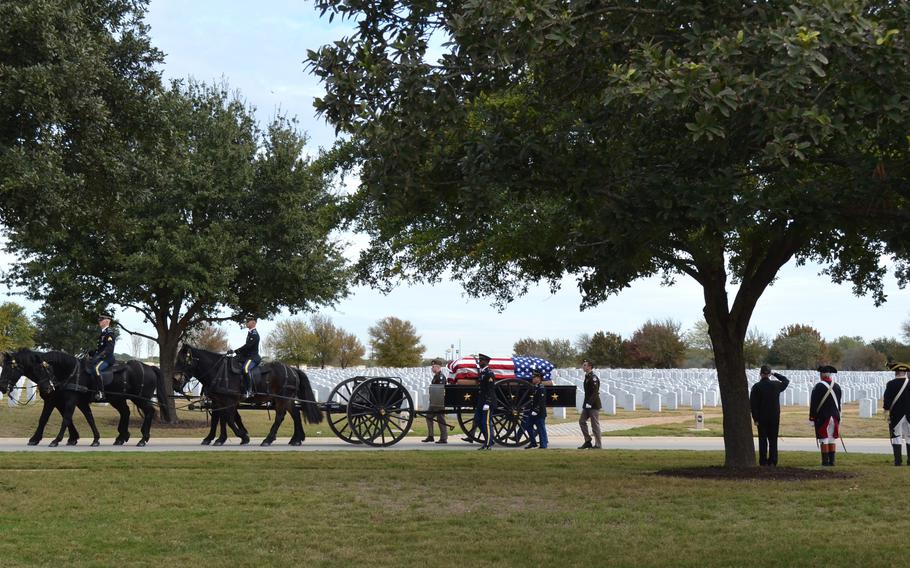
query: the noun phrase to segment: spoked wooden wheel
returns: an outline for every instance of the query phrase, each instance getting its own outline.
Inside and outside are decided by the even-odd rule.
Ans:
[[[529,437],[523,426],[525,412],[529,410],[532,392],[532,388],[529,382],[516,379],[508,379],[496,382],[495,389],[497,400],[497,408],[492,417],[492,428],[494,440],[497,444],[509,447],[515,447],[525,445],[529,442]]]
[[[476,409],[472,407],[456,407],[457,420],[462,430],[469,441],[483,444],[486,438],[483,431],[479,426],[475,429],[475,423]]]
[[[348,413],[349,402],[352,394],[356,387],[367,379],[363,377],[354,377],[345,380],[335,386],[329,395],[324,406],[330,429],[339,438],[349,443],[360,444],[361,442],[355,435],[349,422]]]
[[[366,380],[355,387],[348,403],[348,422],[356,438],[367,445],[384,447],[393,445],[403,438],[409,431],[413,422],[415,409],[412,398],[405,387],[397,380],[391,378],[379,377]]]

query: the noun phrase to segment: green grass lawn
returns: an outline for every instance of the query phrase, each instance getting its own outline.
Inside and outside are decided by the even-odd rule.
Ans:
[[[556,452],[203,453],[110,454],[14,453],[0,455],[0,557],[3,566],[354,566],[745,566],[891,566],[903,556],[905,546],[897,526],[903,512],[894,492],[910,480],[910,467],[894,468],[883,456],[843,455],[836,470],[855,472],[854,479],[799,482],[690,480],[654,476],[656,469],[720,464],[720,453],[670,452]],[[781,460],[790,465],[815,467],[815,454],[789,453]]]
[[[678,423],[646,426],[625,430],[603,433],[608,436],[723,436],[723,426],[722,417],[710,417],[705,419],[705,431],[694,431],[694,414],[691,410],[685,412],[693,419]],[[879,438],[888,436],[888,424],[882,412],[870,418],[860,418],[858,403],[851,403],[843,406],[843,419],[841,430],[845,436],[855,438]],[[808,408],[783,407],[781,414],[781,422],[780,435],[784,437],[814,437],[814,431],[808,422]],[[706,414],[720,414],[720,409],[707,409]],[[753,433],[757,437],[757,431],[753,423]]]

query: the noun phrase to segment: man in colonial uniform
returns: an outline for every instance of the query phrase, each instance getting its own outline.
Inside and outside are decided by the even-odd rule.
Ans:
[[[115,353],[115,336],[110,326],[112,316],[106,312],[99,315],[99,324],[100,330],[97,348],[90,353],[91,357],[88,368],[89,373],[95,377],[95,400],[102,400],[103,396],[103,387],[102,372],[106,369],[112,366],[115,362],[114,351]]]
[[[822,466],[835,466],[836,441],[839,437],[839,426],[841,419],[841,388],[834,380],[837,370],[832,366],[826,365],[818,368],[820,379],[813,389],[811,394],[809,416],[814,425],[822,456]]]
[[[883,397],[883,409],[889,412],[889,423],[891,442],[894,454],[894,466],[902,466],[902,443],[906,443],[908,459],[906,464],[910,467],[910,394],[908,386],[910,382],[910,366],[903,363],[897,363],[891,366],[891,370],[895,372],[895,378],[888,382]]]
[[[253,388],[252,372],[261,362],[261,357],[259,353],[259,348],[260,338],[256,328],[257,322],[256,318],[251,315],[246,318],[246,325],[248,332],[245,344],[236,350],[232,351],[235,356],[240,357],[243,362],[244,395],[247,399],[251,397]]]
[[[760,465],[776,466],[778,459],[777,443],[779,431],[780,417],[780,393],[787,388],[789,381],[786,377],[778,373],[774,373],[769,366],[763,365],[760,369],[760,379],[752,388],[750,394],[751,415],[757,427],[759,439],[759,461]],[[771,381],[772,376],[778,380]]]

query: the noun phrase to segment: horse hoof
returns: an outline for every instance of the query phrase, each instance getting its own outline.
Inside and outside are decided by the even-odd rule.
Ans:
[[[303,443],[299,440],[293,440],[289,442],[290,447],[291,446],[301,446],[302,444]]]
[[[137,443],[137,447],[145,447],[147,442],[145,440],[141,440]]]
[[[217,446],[222,446],[225,442],[225,440],[215,440],[212,445]]]
[[[78,441],[78,439],[68,439],[66,445],[69,446],[73,446],[77,445]]]
[[[206,446],[210,445],[212,441],[209,439],[204,439],[201,441],[201,445],[205,445]]]
[[[241,445],[245,445],[249,444],[250,440],[250,438],[249,437],[245,437],[241,439],[240,444]]]
[[[115,446],[120,446],[124,444],[124,442],[122,439],[118,438],[113,442],[114,447]]]
[[[59,441],[57,440],[53,440],[49,445],[49,447],[58,447],[59,443]]]
[[[265,439],[261,442],[260,446],[270,446],[272,443],[272,441],[267,439]]]
[[[100,441],[96,439],[89,445],[92,447],[96,447],[100,446]]]
[[[27,444],[29,446],[35,446],[39,444],[40,440],[34,439],[30,439]]]

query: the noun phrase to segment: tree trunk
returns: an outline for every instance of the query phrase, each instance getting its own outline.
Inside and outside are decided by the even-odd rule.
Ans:
[[[720,391],[723,417],[725,455],[725,467],[752,467],[756,465],[748,387],[743,352],[743,346],[748,320],[744,323],[734,320],[730,313],[726,291],[726,274],[721,272],[703,282],[705,302],[704,314],[711,338]]]
[[[175,402],[173,396],[173,382],[174,370],[178,346],[178,334],[170,332],[160,333],[158,341],[160,358],[159,363],[162,375],[158,385],[158,399],[161,417],[161,421],[173,424],[177,422]]]

